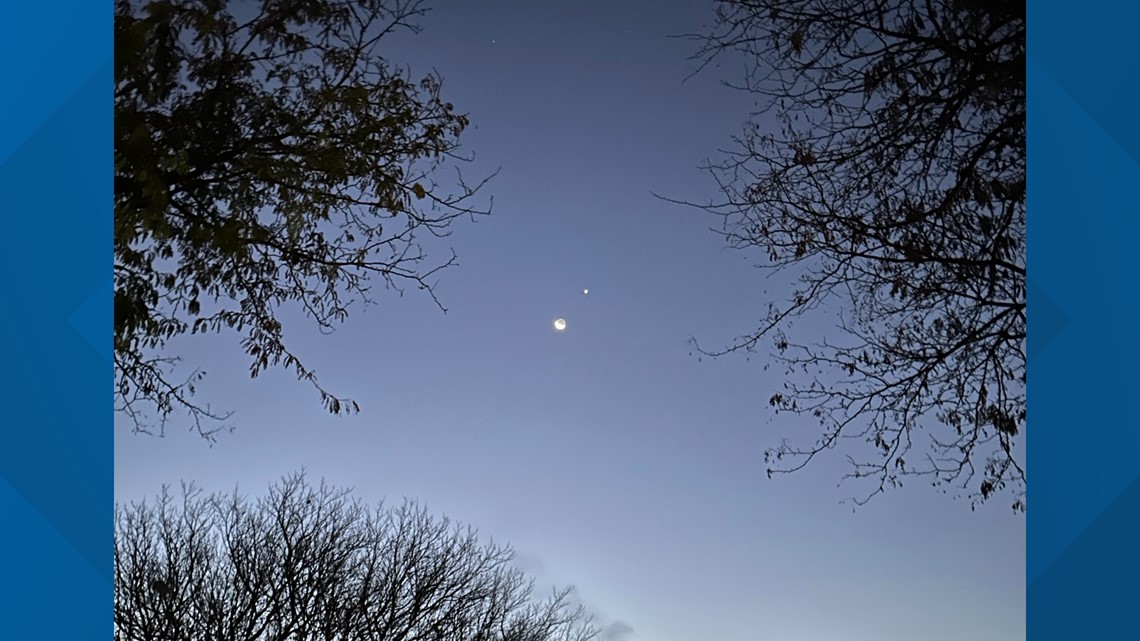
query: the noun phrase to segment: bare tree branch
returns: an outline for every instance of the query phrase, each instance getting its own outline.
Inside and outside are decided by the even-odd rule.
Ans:
[[[786,276],[794,294],[784,303],[773,303],[758,328],[721,349],[699,349],[710,356],[757,349],[762,341],[773,340],[775,357],[786,366],[786,384],[769,399],[773,409],[816,417],[822,430],[813,444],[785,443],[766,453],[770,474],[800,470],[819,454],[850,438],[871,446],[850,456],[851,477],[870,484],[860,503],[913,475],[962,489],[977,502],[1005,492],[1016,511],[1025,509],[1024,431],[1025,421],[1025,14],[1023,3],[964,0],[841,0],[751,1],[725,0],[717,3],[717,23],[709,33],[693,35],[702,64],[725,54],[742,57],[747,67],[742,81],[731,85],[758,96],[762,107],[722,160],[706,166],[719,183],[724,199],[701,207],[722,217],[721,232],[732,247],[758,251],[763,269]],[[808,314],[835,314],[842,311],[832,337],[805,337],[789,321]]]
[[[192,485],[184,485],[180,497],[165,488],[155,501],[116,507],[114,637],[121,641],[258,641],[303,639],[311,641],[591,641],[599,632],[568,589],[558,589],[545,599],[535,598],[532,581],[513,565],[514,552],[508,547],[481,543],[476,532],[445,519],[435,519],[415,503],[369,508],[342,489],[309,485],[297,474],[272,487],[268,495],[254,502],[238,494],[206,495]]]

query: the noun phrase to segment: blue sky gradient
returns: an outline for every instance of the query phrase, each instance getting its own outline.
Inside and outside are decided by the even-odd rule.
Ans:
[[[750,255],[725,248],[711,215],[656,199],[654,193],[701,202],[716,197],[715,185],[696,165],[730,143],[753,106],[748,97],[718,85],[738,72],[728,61],[687,81],[694,44],[667,36],[700,30],[712,17],[711,4],[696,2],[439,2],[423,21],[423,33],[393,38],[384,51],[419,75],[435,69],[444,77],[444,97],[469,114],[473,125],[462,140],[477,159],[463,170],[472,177],[503,169],[487,189],[495,198],[493,216],[462,225],[438,249],[455,248],[460,265],[441,274],[437,294],[449,312],[443,315],[421,291],[379,296],[379,305],[357,310],[335,334],[324,337],[298,317],[284,326],[292,346],[328,389],[359,401],[363,413],[340,419],[323,413],[316,392],[284,371],[271,371],[251,381],[235,336],[222,334],[171,343],[190,365],[208,370],[199,394],[217,407],[233,409],[238,429],[213,445],[174,427],[164,439],[131,434],[124,417],[116,417],[116,499],[124,502],[155,494],[161,484],[193,479],[209,489],[261,492],[269,483],[302,467],[369,500],[411,498],[517,548],[523,566],[545,584],[572,584],[621,641],[912,641],[1001,641],[1025,637],[1025,521],[1000,500],[971,513],[970,506],[916,480],[856,510],[841,501],[859,493],[857,486],[837,484],[847,465],[839,450],[797,474],[767,480],[761,453],[784,437],[810,438],[813,423],[769,415],[766,399],[780,386],[779,368],[764,369],[765,356],[697,359],[686,340],[691,334],[716,346],[753,327],[771,299],[788,293],[751,266]],[[553,332],[551,322],[565,317],[566,332]]]

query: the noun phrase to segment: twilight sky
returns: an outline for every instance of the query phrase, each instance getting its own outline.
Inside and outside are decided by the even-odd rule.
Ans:
[[[840,502],[859,490],[836,482],[846,469],[842,450],[794,475],[766,479],[761,452],[784,436],[810,438],[812,425],[768,415],[766,399],[780,383],[778,368],[764,370],[764,356],[697,360],[685,340],[691,334],[715,346],[751,328],[780,288],[769,285],[744,254],[724,248],[711,215],[657,200],[652,193],[699,201],[715,198],[715,186],[696,166],[729,142],[752,107],[748,97],[718,86],[737,71],[727,63],[688,80],[693,44],[668,35],[700,30],[712,16],[705,2],[438,1],[419,35],[394,38],[384,51],[420,76],[433,68],[444,77],[444,93],[474,124],[461,140],[477,161],[463,169],[469,178],[503,167],[486,192],[494,195],[494,216],[460,226],[446,244],[458,252],[460,265],[443,273],[436,293],[450,311],[444,315],[421,292],[379,296],[380,305],[358,311],[333,336],[322,336],[303,323],[286,324],[287,339],[328,388],[361,402],[362,414],[342,419],[324,414],[315,391],[281,370],[252,381],[233,335],[176,342],[188,364],[208,370],[201,397],[235,412],[238,429],[212,446],[175,427],[162,439],[130,434],[121,416],[116,418],[116,500],[150,497],[164,484],[193,479],[209,489],[256,492],[303,465],[312,479],[352,486],[367,501],[412,497],[517,549],[523,567],[545,584],[570,584],[609,627],[611,641],[1001,641],[1025,638],[1025,521],[1000,500],[971,513],[969,506],[916,481],[855,511]],[[569,327],[557,334],[550,323],[561,316]]]

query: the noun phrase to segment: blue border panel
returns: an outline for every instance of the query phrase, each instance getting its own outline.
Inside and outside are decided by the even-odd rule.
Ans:
[[[1136,81],[1140,80],[1140,49],[1136,45],[1136,25],[1140,23],[1140,4],[1128,0],[1089,0],[1079,3],[1029,2],[1029,205],[1029,422],[1027,475],[1031,476],[1027,520],[1028,636],[1030,640],[1136,638],[1140,627],[1135,613],[1136,577],[1140,575],[1140,436],[1135,401],[1140,385],[1140,331],[1136,286],[1140,265],[1140,123],[1137,117]]]
[[[110,260],[111,4],[74,0],[66,3],[9,3],[0,22],[0,59],[5,99],[0,102],[0,194],[6,245],[0,253],[0,318],[6,374],[0,395],[5,407],[4,442],[0,447],[0,506],[6,522],[0,554],[0,615],[8,638],[96,638],[110,632],[111,564]],[[1140,433],[1132,404],[1140,379],[1135,280],[1140,273],[1140,126],[1133,114],[1140,59],[1133,29],[1140,21],[1140,6],[1129,1],[1090,0],[1079,4],[1030,2],[1030,272],[1030,435],[1028,472],[1033,478],[1028,514],[1028,628],[1030,640],[1127,637],[1136,632],[1131,596],[1140,565]]]
[[[111,267],[112,85],[112,3],[73,0],[66,2],[5,2],[0,19],[0,202],[0,318],[3,382],[0,386],[3,438],[0,444],[0,537],[0,619],[6,639],[111,637],[112,569],[112,458]]]

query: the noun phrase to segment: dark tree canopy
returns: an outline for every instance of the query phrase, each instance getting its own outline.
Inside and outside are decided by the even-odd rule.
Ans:
[[[909,476],[923,476],[936,485],[961,488],[976,502],[1003,493],[1024,511],[1024,454],[1026,353],[1025,212],[1025,5],[1019,2],[971,0],[727,0],[718,2],[715,27],[697,36],[700,60],[744,60],[743,80],[731,84],[756,96],[759,109],[723,159],[709,165],[726,198],[705,207],[723,216],[723,231],[731,246],[755,251],[762,268],[785,275],[794,284],[792,297],[772,304],[756,329],[714,354],[754,350],[772,340],[776,358],[787,365],[786,385],[770,397],[775,410],[815,416],[823,430],[809,443],[786,443],[766,453],[770,473],[799,470],[818,454],[850,438],[851,476],[870,484],[860,503]],[[827,336],[805,336],[802,327],[821,320],[836,326]]]
[[[164,489],[155,502],[116,506],[114,569],[114,625],[116,641],[257,641],[303,639],[314,641],[588,641],[599,633],[582,607],[572,604],[570,589],[559,589],[544,599],[533,598],[533,582],[514,566],[510,547],[480,543],[476,533],[444,519],[431,518],[424,509],[408,502],[397,508],[369,508],[343,491],[323,485],[312,487],[298,474],[275,485],[265,497],[252,502],[238,495],[206,495],[188,485],[179,498]]]
[[[143,430],[150,427],[148,410],[156,410],[161,425],[173,410],[188,410],[200,433],[209,434],[224,416],[193,399],[197,370],[187,379],[174,379],[176,358],[163,350],[173,337],[226,330],[238,331],[254,377],[270,366],[283,366],[316,386],[327,409],[334,413],[357,410],[356,403],[326,392],[286,344],[279,312],[287,305],[301,311],[324,332],[346,318],[351,302],[370,302],[370,286],[379,283],[398,290],[407,285],[431,291],[433,274],[454,262],[454,254],[430,259],[421,239],[446,235],[456,218],[481,212],[467,204],[480,185],[468,186],[458,175],[449,187],[432,180],[457,155],[457,139],[469,121],[440,97],[440,79],[433,75],[417,80],[385,59],[377,47],[386,36],[400,29],[417,29],[412,21],[425,12],[418,0],[269,0],[257,3],[216,0],[115,1],[115,353],[117,405]]]

